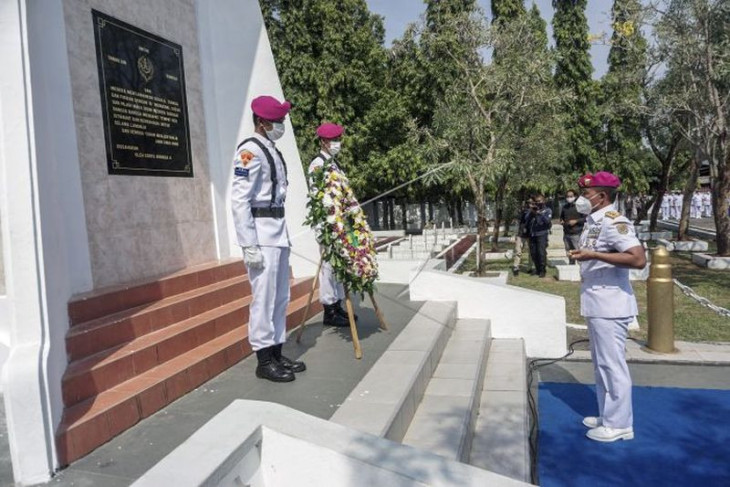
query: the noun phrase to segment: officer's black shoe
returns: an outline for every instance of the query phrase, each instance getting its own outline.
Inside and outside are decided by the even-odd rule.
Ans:
[[[258,365],[256,369],[256,376],[259,378],[266,379],[275,382],[289,382],[295,380],[294,373],[286,369],[273,359],[272,347],[269,347],[256,351],[258,361]]]
[[[335,305],[334,304],[330,305],[324,305],[324,315],[323,324],[327,326],[344,327],[349,326],[349,319],[345,316],[343,316],[337,312]]]
[[[519,268],[515,267],[512,270],[513,276],[518,276],[520,271]]]
[[[285,369],[295,373],[302,372],[306,370],[306,365],[301,361],[295,361],[288,358],[282,355],[282,344],[279,344],[272,347],[272,354],[273,358],[279,365]]]
[[[335,306],[336,311],[339,315],[344,317],[344,318],[349,320],[349,318],[346,310],[342,308],[341,302],[339,299],[337,302],[333,303],[333,306]],[[357,315],[353,313],[353,317],[355,321],[359,320]]]

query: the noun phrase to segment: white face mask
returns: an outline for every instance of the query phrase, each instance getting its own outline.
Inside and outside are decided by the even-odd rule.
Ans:
[[[567,204],[568,203],[574,203],[576,199],[575,197],[566,197]]]
[[[265,130],[268,140],[275,141],[279,139],[283,136],[285,132],[285,128],[284,123],[278,122],[274,122],[272,130]]]
[[[580,214],[588,215],[592,213],[593,209],[593,205],[591,201],[593,197],[591,199],[580,196],[575,203],[576,209]]]
[[[329,145],[329,151],[330,155],[335,156],[340,152],[341,148],[341,142],[339,141],[331,141]]]

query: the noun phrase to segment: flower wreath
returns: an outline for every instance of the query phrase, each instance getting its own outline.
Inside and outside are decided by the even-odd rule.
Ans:
[[[332,164],[327,164],[320,170],[315,170],[311,176],[311,184],[308,204],[309,212],[305,222],[313,227],[318,242],[323,249],[322,259],[331,265],[338,281],[342,283],[348,291],[359,293],[373,292],[378,273],[374,240],[366,218],[350,187],[349,182],[345,175]]]

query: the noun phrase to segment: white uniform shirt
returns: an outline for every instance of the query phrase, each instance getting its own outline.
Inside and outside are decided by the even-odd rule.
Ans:
[[[693,192],[692,201],[691,199],[692,206],[698,207],[698,208],[702,206],[702,198],[700,194],[696,192],[694,194]]]
[[[710,207],[711,205],[711,196],[709,192],[703,192],[701,196],[702,204],[706,207]]]
[[[593,259],[580,262],[581,270],[581,315],[585,317],[616,318],[635,316],[639,313],[636,301],[629,279],[629,269],[617,266],[597,260]],[[580,240],[580,248],[594,250],[598,252],[624,252],[633,247],[642,246],[636,236],[634,226],[627,218],[615,211],[614,206],[610,205],[588,216]]]
[[[258,134],[253,136],[261,141],[273,158],[277,177],[276,190],[272,204],[272,189],[271,168],[267,158],[260,147],[254,141],[249,141],[238,149],[234,158],[234,173],[232,187],[232,209],[238,244],[242,247],[255,246],[290,247],[290,243],[285,218],[253,218],[251,208],[284,207],[287,189],[287,180],[284,162],[278,155],[273,142]]]

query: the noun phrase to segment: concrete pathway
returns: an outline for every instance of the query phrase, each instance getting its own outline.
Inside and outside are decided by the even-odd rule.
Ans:
[[[157,413],[144,420],[59,473],[43,486],[64,487],[117,487],[128,486],[235,399],[252,399],[279,403],[324,419],[329,418],[423,304],[409,301],[404,285],[379,285],[376,299],[391,328],[389,332],[379,331],[377,319],[368,299],[356,309],[359,319],[358,327],[364,357],[359,361],[354,358],[349,329],[322,327],[320,314],[312,319],[304,334],[301,345],[297,345],[292,335],[284,350],[285,355],[306,361],[308,371],[297,375],[297,380],[291,383],[279,384],[257,379],[254,373],[256,362],[254,355],[249,357]],[[9,452],[4,421],[4,412],[0,408],[0,487],[13,486],[9,465]]]

